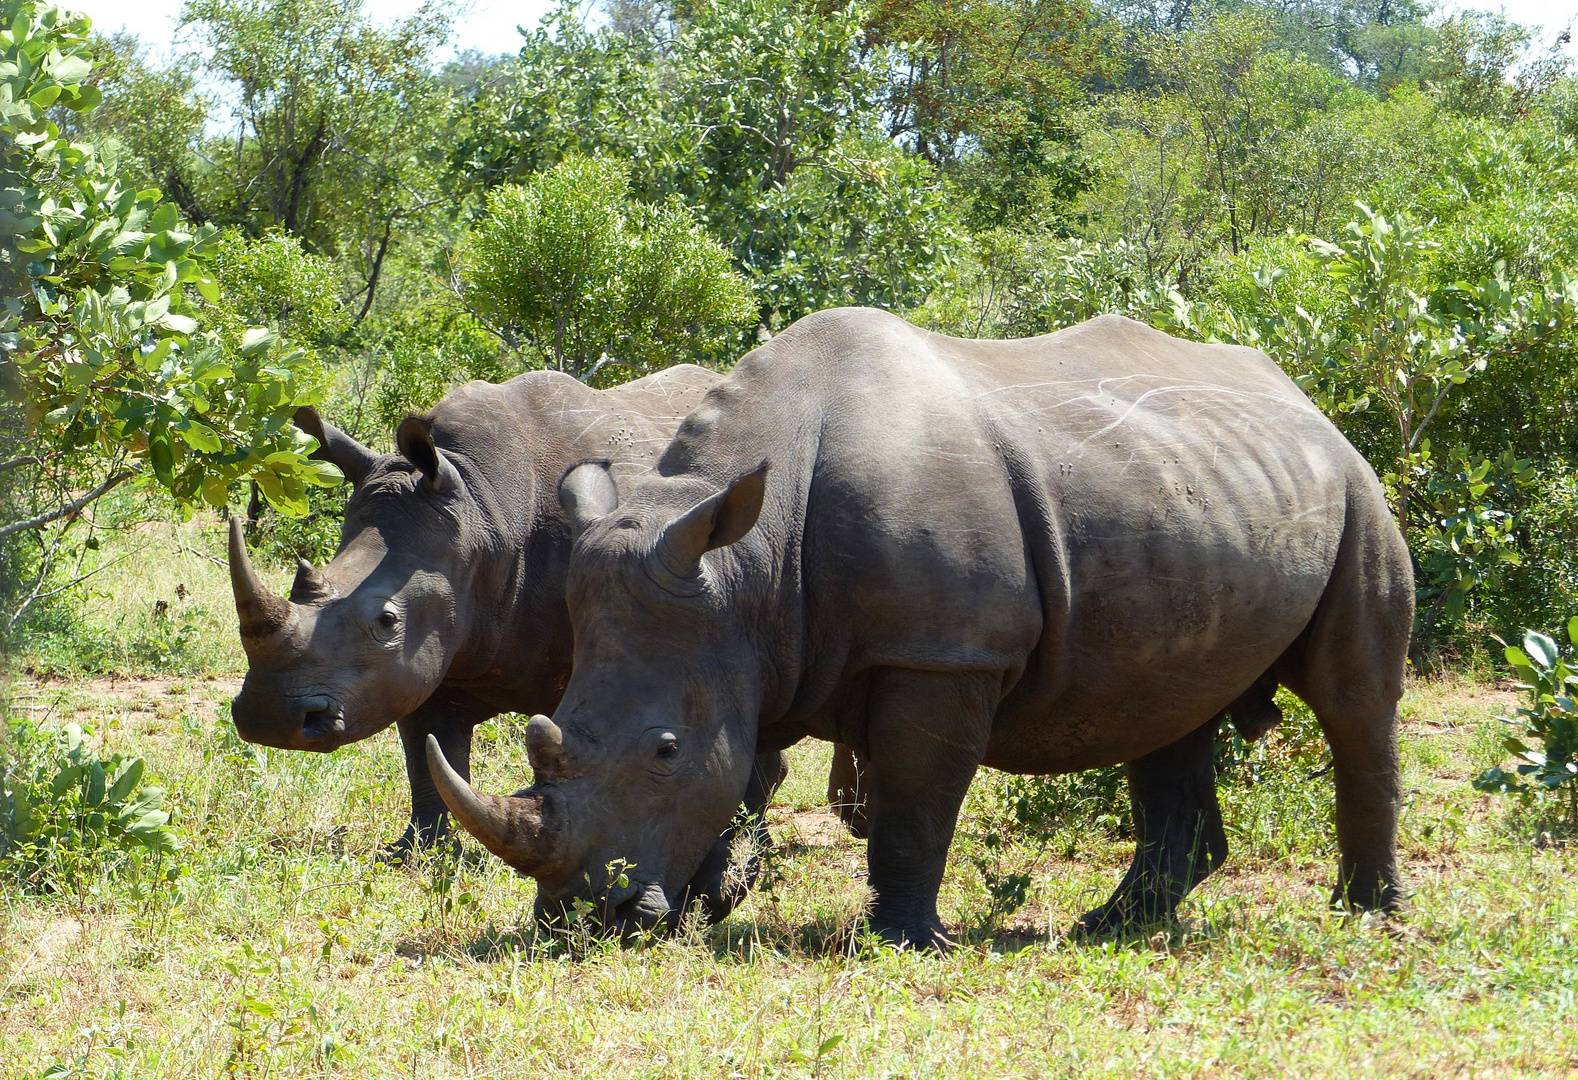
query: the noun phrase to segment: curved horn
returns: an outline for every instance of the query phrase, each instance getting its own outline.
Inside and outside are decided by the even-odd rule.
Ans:
[[[426,751],[431,774],[441,798],[457,821],[490,851],[522,874],[534,877],[550,864],[557,855],[550,803],[543,793],[527,790],[508,797],[500,797],[479,793],[450,767],[435,737],[427,736]]]
[[[290,602],[272,594],[264,587],[249,558],[240,519],[231,517],[229,527],[229,561],[233,591],[240,625],[240,634],[249,658],[257,659],[253,654],[288,626],[292,612]]]

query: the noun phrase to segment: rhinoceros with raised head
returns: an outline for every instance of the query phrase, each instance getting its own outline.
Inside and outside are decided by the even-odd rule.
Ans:
[[[230,543],[232,580],[249,670],[231,711],[242,739],[288,749],[330,751],[396,724],[404,747],[412,799],[409,825],[388,853],[396,858],[444,839],[449,820],[429,774],[423,740],[433,737],[463,776],[468,772],[473,727],[500,712],[552,710],[570,675],[573,647],[564,587],[572,527],[556,493],[565,468],[589,457],[602,459],[620,483],[650,467],[680,422],[721,376],[688,364],[601,392],[555,372],[531,372],[501,385],[473,382],[451,394],[426,416],[408,418],[398,427],[396,453],[378,455],[305,408],[295,421],[321,444],[315,455],[336,464],[353,484],[338,552],[322,570],[301,562],[287,598],[269,593],[250,563],[238,521],[232,520]],[[769,757],[753,798],[761,803],[781,775],[781,763]]]
[[[1335,897],[1357,908],[1391,908],[1400,894],[1394,854],[1399,785],[1394,733],[1415,597],[1408,554],[1371,467],[1271,360],[1251,349],[1185,342],[1120,317],[1104,317],[1042,338],[970,342],[927,333],[883,312],[855,309],[810,315],[746,357],[684,422],[652,472],[623,491],[601,463],[568,472],[560,495],[578,530],[567,585],[576,646],[572,679],[554,716],[533,718],[528,735],[536,785],[507,798],[480,794],[447,768],[437,743],[428,747],[443,796],[463,824],[555,901],[596,897],[624,927],[660,926],[745,792],[755,756],[810,736],[850,744],[866,762],[872,929],[895,943],[943,944],[936,898],[961,799],[979,766],[1044,775],[1127,762],[1138,851],[1111,899],[1079,921],[1088,932],[1164,915],[1227,854],[1213,778],[1214,728],[1230,705],[1263,719],[1278,683],[1311,705],[1334,754],[1339,864]]]

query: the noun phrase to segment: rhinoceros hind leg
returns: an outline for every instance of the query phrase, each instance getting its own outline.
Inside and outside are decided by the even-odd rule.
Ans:
[[[680,898],[678,909],[683,910],[698,903],[709,923],[725,919],[745,898],[760,872],[760,854],[772,844],[765,817],[766,809],[788,772],[787,757],[781,750],[757,755],[739,817],[717,840]]]
[[[867,839],[869,831],[869,821],[867,813],[865,767],[860,758],[850,746],[840,743],[835,744],[829,773],[827,795],[831,807],[838,815],[854,838]]]
[[[1339,864],[1333,901],[1358,910],[1394,910],[1403,898],[1394,849],[1401,791],[1396,736],[1396,706],[1401,696],[1414,615],[1414,594],[1409,552],[1378,494],[1369,500],[1351,498],[1348,517],[1333,573],[1304,640],[1277,664],[1280,680],[1311,706],[1332,749]]]
[[[1333,752],[1335,788],[1335,813],[1339,855],[1338,879],[1332,894],[1332,903],[1355,911],[1397,911],[1403,896],[1396,864],[1395,843],[1400,796],[1399,770],[1395,732],[1395,707],[1389,707],[1374,718],[1353,720],[1315,710]]]
[[[1106,903],[1080,917],[1072,931],[1077,935],[1098,935],[1131,925],[1153,923],[1170,917],[1186,893],[1226,860],[1228,844],[1216,795],[1214,757],[1219,716],[1189,735],[1128,765],[1130,796],[1136,839],[1136,853],[1127,874]]]
[[[898,947],[947,949],[949,942],[937,911],[937,898],[959,809],[986,748],[1002,682],[1000,673],[953,673],[886,668],[872,675],[867,718],[869,795],[866,802],[869,819],[868,867],[873,897],[869,928],[883,940]]]

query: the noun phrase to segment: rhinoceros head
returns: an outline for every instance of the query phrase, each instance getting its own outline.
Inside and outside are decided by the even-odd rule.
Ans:
[[[397,432],[398,454],[379,456],[305,409],[297,411],[296,424],[320,441],[318,456],[336,464],[356,488],[347,507],[340,548],[331,562],[320,570],[301,560],[288,597],[277,596],[264,586],[249,559],[239,519],[231,519],[229,545],[231,578],[249,672],[231,710],[239,735],[247,741],[291,749],[328,751],[373,734],[413,711],[441,683],[455,647],[459,579],[466,572],[459,542],[466,529],[468,501],[460,470],[433,442],[428,421],[410,416]]]
[[[704,554],[738,541],[754,527],[764,499],[766,466],[721,490],[697,480],[655,477],[639,486],[622,507],[605,467],[593,463],[572,469],[560,485],[560,499],[577,532],[567,583],[575,636],[574,671],[554,719],[534,716],[526,732],[535,784],[506,798],[479,794],[448,768],[435,742],[429,741],[429,759],[440,792],[457,820],[503,860],[539,882],[539,907],[551,912],[579,899],[590,901],[605,921],[626,930],[674,923],[673,909],[713,843],[740,805],[752,768],[761,695],[760,662],[741,613],[735,572]]]

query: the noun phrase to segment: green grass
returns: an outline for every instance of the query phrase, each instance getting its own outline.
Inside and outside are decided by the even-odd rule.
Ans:
[[[12,660],[21,669],[42,675],[73,676],[87,673],[124,676],[225,674],[239,676],[246,668],[239,642],[226,562],[225,525],[205,514],[184,525],[153,523],[138,526],[90,556],[82,570],[91,573],[68,603],[56,602],[27,620]],[[281,592],[290,580],[290,572],[264,565],[265,582]]]
[[[1062,935],[1077,914],[1103,899],[1127,864],[1131,845],[1076,819],[992,849],[984,837],[1005,822],[1005,779],[984,773],[967,804],[943,893],[943,913],[965,944],[945,958],[878,951],[856,933],[865,901],[863,844],[850,840],[824,806],[827,747],[802,745],[776,805],[766,886],[721,927],[638,949],[530,935],[531,887],[471,844],[456,874],[435,863],[402,870],[375,865],[374,853],[398,832],[407,805],[401,758],[392,732],[324,758],[244,747],[226,733],[223,711],[232,683],[193,676],[135,683],[27,678],[12,690],[11,711],[92,725],[94,746],[144,755],[153,781],[165,784],[184,845],[180,883],[142,896],[134,879],[102,880],[82,895],[37,895],[0,885],[0,1075],[167,1076],[389,1076],[784,1077],[1483,1076],[1568,1075],[1578,1068],[1578,854],[1530,818],[1471,790],[1467,780],[1498,756],[1493,723],[1509,695],[1465,681],[1416,682],[1405,701],[1403,855],[1411,906],[1401,919],[1344,919],[1325,908],[1335,858],[1329,823],[1330,777],[1271,753],[1256,784],[1223,789],[1234,854],[1189,900],[1178,922],[1115,941],[1072,943]],[[504,718],[479,730],[478,784],[507,791],[527,772],[518,726]],[[222,611],[223,572],[154,566],[116,586],[142,602],[176,580],[207,583],[191,602]],[[1029,876],[1026,906],[995,920],[981,870]]]

